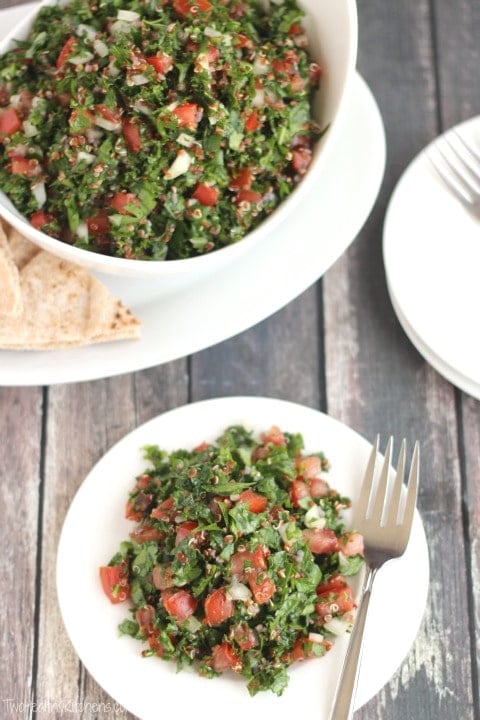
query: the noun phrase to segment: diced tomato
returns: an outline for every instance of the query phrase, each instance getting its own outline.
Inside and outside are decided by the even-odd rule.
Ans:
[[[174,586],[172,569],[166,565],[156,565],[153,569],[152,573],[152,577],[153,583],[156,588],[161,590],[165,590],[170,588]]]
[[[128,148],[131,152],[135,153],[139,152],[143,144],[141,138],[139,126],[135,124],[127,119],[122,120],[122,133]]]
[[[76,36],[70,36],[64,44],[57,58],[56,65],[56,69],[61,69],[72,53],[73,48],[77,41]]]
[[[238,203],[243,202],[247,202],[251,204],[258,204],[262,198],[262,194],[256,191],[249,189],[241,189],[237,194],[235,199]]]
[[[302,475],[305,479],[317,477],[321,470],[321,461],[319,457],[313,456],[308,457],[301,457],[297,458],[295,462],[295,466],[300,475]]]
[[[32,178],[38,175],[41,171],[41,167],[37,159],[33,158],[28,158],[18,155],[11,155],[8,167],[9,171],[13,174],[21,175],[25,177]]]
[[[136,489],[143,490],[147,488],[150,483],[152,479],[150,475],[146,474],[142,474],[137,478],[136,485],[135,484]]]
[[[255,573],[251,573],[248,578],[248,583],[255,599],[256,603],[260,604],[264,604],[273,596],[276,590],[274,582],[266,575]]]
[[[148,631],[152,626],[155,618],[155,608],[150,605],[146,605],[145,607],[137,609],[135,613],[135,618],[142,632]]]
[[[246,579],[252,571],[266,570],[265,554],[260,546],[253,552],[245,550],[234,553],[231,558],[230,574],[238,576],[242,580]]]
[[[198,200],[202,205],[207,206],[216,206],[220,193],[218,189],[204,183],[198,183],[193,193],[192,194],[192,198]]]
[[[344,576],[340,574],[335,574],[330,576],[327,580],[321,582],[316,590],[317,595],[321,595],[330,591],[337,591],[347,586],[346,580]]]
[[[316,63],[311,63],[309,69],[309,78],[311,87],[314,88],[318,86],[320,82],[320,80],[322,73],[321,67]]]
[[[179,590],[173,593],[166,589],[161,596],[163,604],[167,612],[176,618],[179,622],[183,622],[195,612],[197,606],[197,602],[191,594],[184,590]]]
[[[232,616],[234,611],[234,605],[232,600],[226,595],[226,591],[221,588],[215,590],[207,596],[204,602],[205,620],[207,625],[214,626],[223,622]]]
[[[149,542],[153,541],[158,542],[165,538],[165,533],[163,533],[156,528],[152,526],[146,525],[141,525],[129,534],[131,538],[138,543]]]
[[[175,542],[176,546],[186,538],[198,527],[198,523],[195,521],[186,521],[178,525],[177,530]]]
[[[173,58],[169,55],[159,50],[156,55],[152,56],[148,56],[145,58],[147,63],[151,65],[158,74],[164,75],[170,71],[173,67]]]
[[[194,452],[199,453],[203,452],[209,448],[209,443],[208,443],[204,441],[205,442],[203,442],[194,448]]]
[[[239,171],[230,181],[228,187],[233,190],[249,189],[253,181],[253,175],[251,169],[247,167]]]
[[[364,542],[363,537],[360,533],[354,532],[349,533],[345,533],[340,540],[340,548],[343,554],[347,556],[364,555]]]
[[[256,111],[251,111],[245,119],[244,124],[244,129],[248,132],[252,132],[258,129],[261,124],[260,119]]]
[[[245,621],[237,625],[234,629],[233,638],[241,650],[245,651],[257,646],[258,642],[257,634]]]
[[[30,222],[33,227],[37,229],[41,229],[45,225],[53,221],[53,217],[44,211],[40,210],[34,212],[30,217]]]
[[[290,82],[290,86],[293,92],[302,92],[305,88],[306,82],[304,78],[303,78],[298,74],[294,74],[291,78]]]
[[[123,215],[129,214],[129,212],[125,207],[132,204],[137,205],[141,204],[138,198],[135,194],[124,191],[117,191],[109,203],[109,206],[115,210],[119,213]]]
[[[130,597],[130,589],[128,581],[128,577],[125,571],[125,568],[122,564],[117,566],[104,566],[99,569],[101,582],[103,590],[112,603],[116,604],[122,602]]]
[[[237,33],[239,34],[234,35],[234,45],[237,47],[251,49],[253,48],[253,43],[248,37],[241,33]]]
[[[212,649],[212,656],[211,665],[214,670],[219,673],[230,670],[234,670],[236,672],[240,672],[242,668],[242,662],[232,647],[228,642],[223,642],[220,644],[215,645]]]
[[[173,109],[172,114],[177,118],[179,126],[191,130],[195,130],[203,115],[203,109],[195,103],[184,103]]]
[[[208,45],[206,53],[209,63],[215,63],[220,57],[220,52],[218,48],[212,45]]]
[[[295,507],[301,506],[301,500],[304,498],[311,498],[310,490],[307,484],[304,480],[296,478],[291,484],[288,491],[293,505]]]
[[[132,501],[128,500],[126,504],[125,513],[125,518],[134,521],[139,521],[143,518],[142,512],[134,509]]]
[[[330,489],[328,483],[324,479],[320,478],[313,478],[307,482],[308,484],[312,498],[324,497],[328,495]]]
[[[334,532],[328,528],[323,528],[319,529],[306,529],[302,531],[303,537],[311,551],[316,554],[323,554],[335,552],[339,550],[339,542]]]
[[[22,129],[22,122],[16,110],[12,107],[9,107],[4,110],[0,111],[0,139],[5,136],[10,136]]]
[[[316,613],[322,617],[329,615],[341,615],[354,609],[356,606],[352,595],[352,591],[349,585],[345,583],[342,587],[332,589],[319,593],[317,588],[318,600],[315,606]]]
[[[304,33],[304,31],[302,27],[299,23],[293,22],[288,31],[288,34],[293,36],[295,35],[299,35]]]
[[[209,0],[174,0],[173,5],[174,10],[180,15],[185,17],[190,14],[194,15],[200,12],[207,12],[211,10],[212,6]]]
[[[153,518],[165,521],[169,521],[172,517],[174,513],[175,507],[175,501],[173,497],[170,497],[160,503],[157,507],[153,509],[150,515]]]
[[[165,651],[164,647],[161,644],[159,640],[159,632],[155,630],[148,634],[147,640],[149,647],[155,651],[158,657],[162,657]]]
[[[110,229],[110,223],[107,210],[101,210],[95,215],[91,217],[86,219],[87,228],[90,233],[94,235],[104,235],[108,233]]]
[[[118,109],[109,107],[105,105],[95,105],[95,111],[100,114],[103,118],[109,122],[115,123],[119,123],[121,119],[121,113]]]
[[[270,443],[274,445],[281,446],[286,446],[287,442],[284,434],[278,426],[272,426],[269,430],[261,434],[261,440],[265,443]]]
[[[253,513],[259,513],[264,511],[268,503],[268,499],[263,495],[255,492],[250,489],[247,489],[239,494],[238,502],[243,503],[247,505],[249,511]]]
[[[312,161],[312,151],[308,148],[297,148],[292,151],[292,165],[297,174],[304,175]]]
[[[291,661],[299,661],[311,658],[315,655],[314,654],[312,648],[313,643],[307,637],[299,636],[296,640],[293,648],[290,654]]]

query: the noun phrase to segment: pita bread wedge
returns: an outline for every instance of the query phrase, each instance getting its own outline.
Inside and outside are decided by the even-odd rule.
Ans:
[[[0,313],[12,317],[17,317],[21,314],[23,306],[20,284],[19,272],[15,263],[2,225],[0,225]]]
[[[125,306],[83,268],[72,264],[44,251],[40,251],[20,271],[20,283],[24,306],[22,314],[17,318],[3,318],[0,324],[0,347],[5,349],[50,350],[106,341],[140,337],[140,323]]]
[[[6,233],[12,256],[15,264],[19,271],[36,255],[40,252],[41,248],[33,243],[22,235],[13,227],[9,226],[6,230]]]

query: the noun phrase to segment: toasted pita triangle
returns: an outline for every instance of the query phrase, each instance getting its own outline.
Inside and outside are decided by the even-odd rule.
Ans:
[[[83,268],[72,264],[44,251],[40,251],[20,271],[20,283],[24,306],[22,314],[17,318],[5,318],[0,325],[0,347],[14,349],[57,349],[104,341],[139,337],[140,323],[125,306]]]
[[[0,313],[8,316],[15,317],[19,316],[22,311],[23,305],[21,293],[19,273],[13,257],[11,251],[7,238],[2,225],[0,225]]]
[[[40,247],[36,245],[22,235],[13,227],[7,227],[6,232],[7,237],[13,259],[14,262],[19,271],[36,255],[40,252]]]

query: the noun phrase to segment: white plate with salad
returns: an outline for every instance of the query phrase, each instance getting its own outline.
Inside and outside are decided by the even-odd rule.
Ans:
[[[280,697],[267,690],[250,696],[243,677],[228,671],[218,677],[204,678],[187,668],[177,673],[175,663],[154,656],[142,657],[143,644],[132,637],[119,635],[118,626],[131,616],[127,609],[131,600],[113,605],[103,592],[99,577],[99,568],[106,565],[132,530],[132,521],[125,519],[125,505],[136,479],[149,467],[142,450],[147,445],[158,445],[169,453],[179,448],[189,451],[213,442],[230,426],[245,426],[255,437],[275,425],[284,432],[303,435],[305,456],[323,451],[330,464],[325,477],[330,486],[355,504],[371,445],[351,429],[318,411],[284,401],[257,397],[240,397],[208,400],[175,409],[149,421],[124,438],[105,455],[85,479],[69,509],[60,539],[57,562],[57,584],[60,607],[67,632],[81,660],[98,683],[118,702],[142,720],[157,720],[160,706],[178,709],[182,716],[194,716],[200,720],[210,720],[213,697],[217,708],[222,708],[232,720],[265,718],[265,713],[274,713],[279,720],[290,718],[301,709],[323,720],[327,720],[335,686],[348,641],[348,635],[339,636],[325,656],[294,663],[288,670],[288,685]],[[404,557],[383,568],[372,601],[371,620],[367,626],[364,659],[359,684],[357,707],[361,706],[380,690],[398,668],[414,641],[422,619],[428,590],[429,572],[427,544],[420,516],[416,513],[410,542]],[[351,579],[352,592],[358,593],[360,578],[359,574]],[[344,522],[348,531],[349,513],[347,509]],[[404,587],[415,588],[415,592],[404,593]],[[80,586],[84,589],[81,596],[74,590]],[[88,530],[85,534],[85,520],[88,516]],[[80,618],[89,617],[87,626]]]
[[[244,331],[282,308],[317,280],[346,249],[359,232],[375,201],[383,175],[385,160],[385,141],[383,123],[374,98],[362,78],[356,74],[340,138],[325,167],[324,182],[312,190],[287,221],[256,248],[254,258],[246,252],[235,264],[215,278],[199,281],[189,289],[149,303],[130,302],[130,307],[143,323],[142,336],[139,340],[90,346],[49,352],[0,351],[0,385],[42,385],[93,380],[139,370],[174,360],[204,349]],[[6,34],[25,11],[26,6],[0,10],[0,35]],[[118,296],[117,280],[113,277],[108,288]],[[347,213],[342,200],[346,197],[350,198]],[[272,283],[272,276],[282,281]]]

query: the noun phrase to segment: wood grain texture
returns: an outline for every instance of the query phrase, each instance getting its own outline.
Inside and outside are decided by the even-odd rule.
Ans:
[[[107,704],[112,702],[79,662],[63,627],[56,599],[55,566],[58,539],[68,506],[85,475],[106,450],[133,428],[164,411],[191,401],[222,395],[262,395],[278,397],[325,410],[371,440],[377,432],[420,440],[422,447],[422,475],[419,505],[430,545],[431,586],[424,620],[415,644],[395,675],[380,693],[355,715],[355,720],[480,720],[479,674],[480,660],[480,403],[455,389],[427,364],[407,339],[395,316],[387,292],[381,252],[383,217],[394,186],[412,157],[441,130],[480,112],[480,3],[476,0],[406,0],[397,3],[372,0],[358,2],[360,37],[358,67],[374,92],[385,122],[388,151],[385,179],[375,209],[359,237],[319,283],[259,326],[191,357],[146,371],[95,382],[47,388],[0,388],[0,574],[5,579],[0,624],[0,719],[32,720],[32,702],[51,703],[35,715],[42,720],[134,720],[132,716]],[[60,711],[54,703],[78,703],[77,710]],[[8,699],[24,705],[16,711],[6,703]],[[0,9],[18,3],[0,0]]]
[[[41,456],[42,434],[42,389],[0,388],[0,518],[0,531],[2,594],[2,611],[0,615],[0,662],[3,670],[0,676],[0,717],[28,718],[31,689],[38,657],[36,651],[34,630],[35,625],[38,589],[36,583],[38,555],[38,523],[43,472]],[[14,715],[9,701],[26,705]]]

